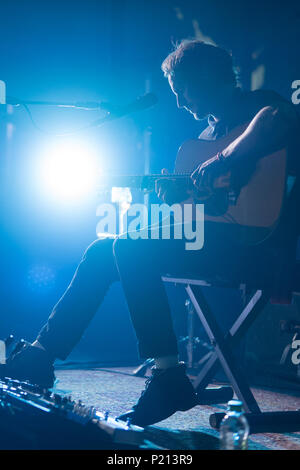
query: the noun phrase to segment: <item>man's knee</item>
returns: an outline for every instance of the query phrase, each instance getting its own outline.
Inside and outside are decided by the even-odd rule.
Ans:
[[[140,238],[136,239],[130,237],[130,234],[126,236],[124,234],[115,238],[113,245],[113,252],[116,259],[134,259],[147,256],[147,254],[152,252],[152,245],[151,240],[144,239]]]
[[[135,240],[130,238],[130,236],[123,234],[124,235],[117,236],[113,242],[113,252],[116,257],[122,256],[127,253],[131,253],[136,249],[137,249],[139,244],[138,241],[140,240]]]
[[[117,257],[118,257],[121,251],[123,251],[124,242],[123,244],[124,239],[119,239],[121,238],[117,236],[113,242],[113,248],[112,246],[114,256]]]
[[[113,237],[109,238],[97,239],[89,245],[84,254],[84,259],[96,259],[101,258],[103,261],[103,258],[112,257],[113,251],[113,244],[115,240]]]
[[[93,273],[93,275],[100,275],[105,277],[106,281],[112,282],[118,279],[118,275],[116,267],[115,259],[113,253],[113,248],[114,238],[106,238],[104,239],[98,239],[93,242],[86,250],[83,257],[78,269],[79,269],[81,273]]]

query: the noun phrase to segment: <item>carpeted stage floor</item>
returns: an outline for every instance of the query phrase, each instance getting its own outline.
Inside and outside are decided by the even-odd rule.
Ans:
[[[56,386],[58,390],[62,390],[71,395],[76,400],[80,399],[85,405],[93,405],[101,411],[109,411],[113,417],[128,409],[135,403],[144,387],[145,379],[131,376],[132,368],[124,367],[109,369],[58,369],[56,374],[59,381]],[[198,406],[186,412],[178,412],[166,420],[148,428],[147,433],[147,438],[159,446],[170,449],[218,449],[218,433],[210,428],[209,421],[209,416],[212,412],[224,410],[224,405],[215,407],[209,406]],[[253,392],[261,407],[262,411],[281,410],[295,410],[300,408],[300,393],[264,390],[256,388]],[[261,434],[251,435],[250,444],[250,449],[259,449],[264,450],[268,449],[281,450],[285,449],[300,450],[300,433],[288,433],[284,434]]]

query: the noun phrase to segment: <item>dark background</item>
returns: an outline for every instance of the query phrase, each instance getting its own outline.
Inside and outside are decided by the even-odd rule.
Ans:
[[[175,100],[160,69],[161,62],[172,48],[172,43],[186,37],[208,39],[232,51],[244,88],[270,87],[291,100],[291,83],[300,78],[300,3],[289,1],[186,1],[85,0],[19,1],[11,0],[0,2],[0,78],[6,82],[8,95],[27,100],[104,100],[124,104],[147,91],[156,92],[160,102],[153,108],[98,128],[93,128],[79,135],[95,146],[104,169],[126,173],[143,173],[145,154],[145,131],[151,131],[150,151],[152,172],[158,172],[163,167],[172,168],[177,149],[184,140],[198,135],[206,123],[194,121],[191,115],[176,108]],[[10,116],[1,114],[1,231],[1,303],[0,338],[12,332],[31,340],[45,321],[53,305],[64,291],[85,248],[96,236],[96,198],[75,207],[45,206],[32,191],[34,167],[48,143],[54,138],[51,134],[75,130],[99,116],[96,112],[44,108],[31,108],[34,121],[43,131],[36,129],[23,108],[15,108]],[[85,360],[136,361],[136,350],[134,336],[121,287],[115,285],[73,356]],[[183,309],[184,295],[173,291],[175,310]],[[13,124],[14,131],[8,146],[5,135],[6,119]],[[231,292],[225,299],[238,307],[239,299]]]

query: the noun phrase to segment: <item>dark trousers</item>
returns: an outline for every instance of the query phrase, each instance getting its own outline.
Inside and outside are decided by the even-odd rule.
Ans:
[[[55,358],[65,359],[79,340],[99,307],[110,286],[114,281],[121,280],[138,341],[140,357],[158,357],[177,354],[177,343],[173,328],[167,297],[161,277],[163,274],[198,275],[206,279],[226,279],[234,282],[241,281],[246,277],[261,276],[265,271],[270,269],[270,257],[265,250],[258,247],[246,248],[232,241],[231,233],[232,228],[226,224],[205,223],[205,241],[203,249],[187,251],[185,245],[186,240],[163,240],[120,238],[98,239],[88,247],[67,290],[54,308],[46,324],[41,330],[37,339]]]

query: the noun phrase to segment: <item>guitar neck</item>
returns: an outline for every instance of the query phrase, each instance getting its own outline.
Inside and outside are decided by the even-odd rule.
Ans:
[[[108,176],[100,177],[100,186],[105,188],[118,187],[127,187],[133,189],[146,190],[150,191],[155,189],[155,182],[159,179],[170,178],[178,180],[188,183],[190,179],[190,174],[169,174],[165,175],[161,174],[153,174],[149,175],[122,175]]]

